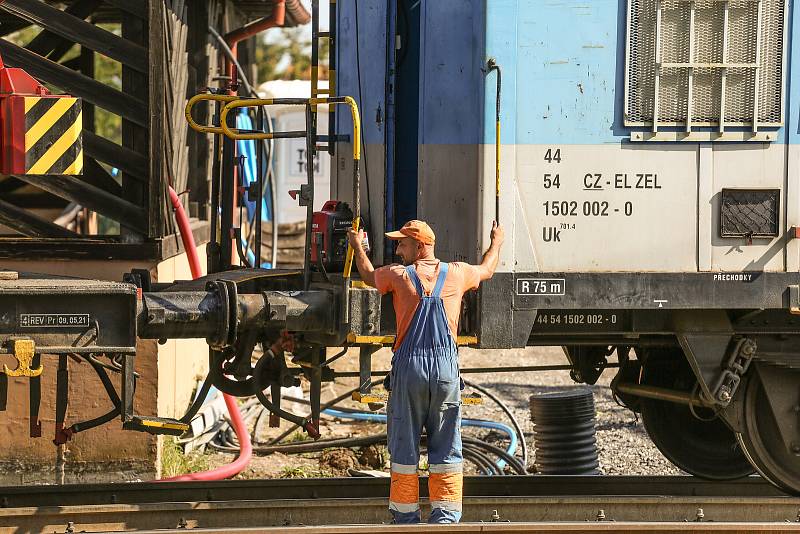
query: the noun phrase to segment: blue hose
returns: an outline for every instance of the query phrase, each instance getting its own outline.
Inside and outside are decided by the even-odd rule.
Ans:
[[[515,455],[518,443],[518,439],[516,433],[511,427],[499,422],[474,419],[462,419],[462,426],[468,426],[498,430],[508,435],[510,440],[508,447],[506,452],[511,456]],[[379,423],[386,423],[387,416],[383,414],[378,414],[362,412],[346,412],[333,409],[325,409],[321,413],[331,416],[339,418]],[[506,462],[502,459],[498,459],[496,463],[497,467],[501,470],[506,466]]]
[[[259,171],[257,167],[256,145],[254,141],[244,140],[238,140],[237,145],[239,154],[243,155],[245,159],[243,167],[244,171],[240,178],[242,187],[249,187],[252,183],[257,181]],[[236,117],[237,128],[244,130],[253,130],[253,122],[245,108],[241,108]],[[250,201],[245,194],[244,202],[247,210],[249,223],[253,224],[256,213],[256,206],[255,201]],[[269,221],[273,218],[266,200],[263,196],[260,200],[262,207],[262,220]],[[266,190],[266,196],[270,196],[270,191]]]

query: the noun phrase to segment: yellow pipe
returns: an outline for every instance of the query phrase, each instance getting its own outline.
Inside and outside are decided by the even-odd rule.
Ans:
[[[340,97],[311,98],[309,103],[314,104],[324,104],[345,105],[349,107],[353,124],[353,159],[358,162],[361,158],[361,126],[360,115],[357,104],[353,98],[349,96],[344,96]]]
[[[501,158],[500,153],[501,145],[500,141],[501,137],[500,136],[501,124],[499,120],[496,123],[496,196],[499,200],[500,192],[500,176]]]
[[[243,99],[238,97],[227,103],[222,110],[220,116],[221,133],[230,138],[236,140],[249,140],[274,139],[274,134],[269,132],[255,133],[239,133],[238,129],[232,129],[227,126],[227,117],[230,110],[242,107],[249,107],[273,105],[275,99]]]
[[[204,101],[210,101],[229,102],[237,100],[240,97],[233,95],[221,95],[206,93],[201,93],[190,98],[185,109],[185,116],[188,123],[189,127],[196,131],[203,133],[210,133],[219,134],[223,133],[222,128],[213,126],[199,124],[192,118],[192,108],[197,102]]]
[[[223,108],[220,115],[220,131],[214,133],[222,133],[233,140],[247,140],[272,139],[274,134],[265,132],[243,134],[227,126],[227,117],[229,112],[235,108],[274,105],[282,104],[274,99],[246,99],[238,98],[227,103]],[[305,101],[311,105],[328,104],[349,106],[353,123],[353,158],[356,162],[361,159],[360,137],[361,133],[360,114],[355,100],[351,96],[339,97],[311,98]]]
[[[356,344],[360,345],[365,344],[377,344],[390,346],[395,343],[395,335],[377,335],[371,336],[357,335],[351,332],[347,335],[347,342],[351,344]],[[462,346],[471,345],[475,345],[479,342],[477,336],[457,336],[456,341],[457,345]]]
[[[354,250],[348,241],[348,247],[343,272],[343,276],[345,279],[349,279],[351,275],[353,261],[354,259]],[[352,229],[358,232],[360,227],[360,217],[355,217],[352,225]]]

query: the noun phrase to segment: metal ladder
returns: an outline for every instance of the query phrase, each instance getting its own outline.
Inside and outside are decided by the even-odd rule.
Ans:
[[[329,31],[322,32],[319,28],[319,0],[312,0],[312,25],[311,78],[311,98],[315,99],[323,96],[332,97],[336,96],[335,60],[336,58],[335,41],[337,7],[336,0],[330,0],[329,23]],[[328,113],[329,119],[327,136],[315,136],[316,140],[325,142],[321,145],[316,143],[315,150],[326,151],[332,156],[334,155],[336,138],[335,131],[335,121],[336,117],[335,106],[328,106]],[[319,64],[321,44],[326,38],[329,42],[329,54],[328,89],[320,88],[319,84],[320,74]],[[317,104],[312,105],[313,129],[316,135],[317,127]]]

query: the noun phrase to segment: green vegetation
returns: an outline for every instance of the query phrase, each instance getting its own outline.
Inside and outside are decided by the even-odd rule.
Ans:
[[[311,43],[309,39],[303,39],[303,28],[285,28],[280,30],[281,34],[280,38],[266,39],[266,35],[258,40],[255,52],[255,56],[258,73],[257,84],[276,79],[287,80],[300,79],[308,81],[311,77]],[[328,68],[329,42],[326,38],[320,42],[320,79],[328,79]]]
[[[198,451],[194,451],[185,455],[183,450],[174,437],[164,437],[162,444],[161,457],[161,474],[162,478],[203,471],[209,469],[208,458]]]
[[[290,479],[297,478],[330,478],[335,476],[331,471],[313,466],[302,465],[300,466],[286,466],[279,472],[278,477]]]
[[[291,443],[307,441],[312,441],[308,437],[303,431],[297,430],[292,434],[287,437],[282,443]]]

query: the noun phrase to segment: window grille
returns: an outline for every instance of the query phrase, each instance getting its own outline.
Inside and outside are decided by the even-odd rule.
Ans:
[[[629,126],[649,126],[654,134],[662,127],[679,127],[689,133],[700,127],[713,127],[719,136],[728,127],[745,127],[754,134],[764,127],[780,127],[783,121],[785,27],[788,0],[628,0],[628,13],[625,94],[625,124]]]

